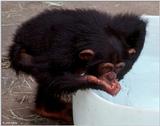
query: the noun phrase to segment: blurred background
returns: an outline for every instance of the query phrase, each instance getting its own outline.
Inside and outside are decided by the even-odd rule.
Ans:
[[[2,60],[2,69],[1,86],[2,90],[1,94],[2,98],[2,125],[38,125],[65,124],[59,120],[51,120],[41,117],[37,115],[33,112],[34,102],[34,95],[36,91],[36,83],[32,77],[27,75],[22,74],[18,76],[16,76],[15,72],[10,69],[10,64],[7,57],[8,51],[9,46],[11,45],[13,36],[18,26],[23,22],[46,9],[58,9],[65,8],[70,9],[81,8],[94,9],[113,14],[122,13],[134,13],[140,15],[159,15],[160,8],[159,7],[160,2],[142,2],[138,1],[132,2],[109,2],[105,1],[101,2],[92,1],[88,2],[82,1],[84,2],[71,2],[64,1],[66,2],[60,1],[61,2],[55,1],[44,1],[38,2],[28,1],[17,1],[19,2],[13,1],[2,1],[1,4],[1,37],[2,46],[1,51],[2,57],[1,62]]]

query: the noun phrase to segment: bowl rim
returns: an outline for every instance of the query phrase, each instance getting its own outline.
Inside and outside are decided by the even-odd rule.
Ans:
[[[145,108],[132,106],[124,105],[116,103],[114,103],[106,99],[105,99],[97,94],[94,90],[96,89],[90,89],[89,88],[88,93],[94,96],[98,99],[101,100],[106,103],[113,106],[114,107],[122,108],[123,109],[127,109],[141,111],[157,112],[159,112],[160,108],[152,109],[154,108]]]

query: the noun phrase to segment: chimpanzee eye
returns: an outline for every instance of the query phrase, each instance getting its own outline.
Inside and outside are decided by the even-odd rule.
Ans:
[[[104,67],[103,70],[105,73],[113,70],[113,67],[111,67],[107,66],[109,67]]]
[[[111,63],[103,63],[99,65],[99,69],[100,73],[105,73],[113,70],[114,69],[114,65]]]
[[[125,63],[123,62],[119,62],[121,63],[116,64],[116,68],[118,71],[124,68],[125,67]]]

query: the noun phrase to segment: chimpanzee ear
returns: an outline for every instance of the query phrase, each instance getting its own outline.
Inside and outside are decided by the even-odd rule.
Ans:
[[[128,49],[128,52],[129,56],[133,56],[136,52],[137,51],[133,48],[129,48],[131,49]]]
[[[86,50],[82,50],[79,54],[80,59],[83,60],[87,60],[85,61],[91,60],[94,56],[95,54],[93,50],[91,49],[84,49]]]

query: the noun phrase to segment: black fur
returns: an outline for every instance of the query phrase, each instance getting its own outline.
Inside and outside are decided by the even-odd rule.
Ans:
[[[143,47],[145,38],[146,28],[146,22],[144,21],[138,16],[132,14],[128,14],[113,16],[94,10],[46,10],[44,12],[24,23],[19,27],[13,39],[14,43],[11,47],[9,55],[12,66],[12,68],[16,70],[17,74],[20,71],[30,74],[34,77],[39,84],[38,87],[36,102],[37,107],[40,106],[45,106],[46,109],[56,111],[61,109],[65,106],[63,104],[59,99],[59,95],[64,94],[72,93],[80,89],[88,89],[86,88],[102,89],[102,87],[89,83],[84,80],[79,78],[79,75],[76,75],[75,72],[78,68],[86,68],[88,74],[97,75],[96,66],[97,64],[105,61],[110,62],[114,62],[114,57],[116,56],[117,61],[123,61],[127,63],[126,67],[122,70],[118,76],[118,79],[122,79],[125,74],[132,68],[132,66],[137,59]],[[88,49],[89,48],[95,51],[95,56],[92,60],[88,62],[80,60],[78,56],[79,52],[84,49]],[[127,51],[130,48],[134,48],[138,51],[133,57],[129,57]],[[26,54],[27,54],[33,57],[27,62],[21,54],[22,49],[24,49]]]

